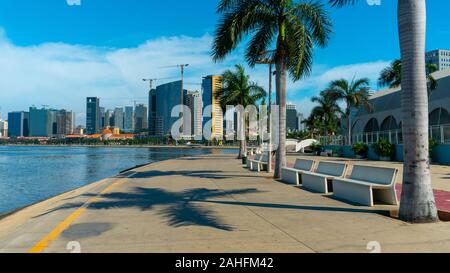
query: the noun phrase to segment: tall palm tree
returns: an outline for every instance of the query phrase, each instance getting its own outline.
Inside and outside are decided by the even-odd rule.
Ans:
[[[221,0],[217,10],[222,16],[216,31],[212,54],[215,61],[223,60],[229,53],[235,49],[245,36],[252,34],[245,55],[248,63],[252,68],[260,59],[262,54],[272,48],[276,48],[273,52],[273,60],[276,65],[276,79],[277,101],[280,110],[279,119],[279,142],[275,170],[275,178],[280,178],[282,169],[286,164],[286,75],[288,71],[294,82],[310,74],[312,67],[313,52],[314,46],[324,47],[327,43],[331,30],[331,22],[323,5],[317,2],[288,0]]]
[[[394,60],[388,68],[383,69],[378,80],[378,85],[382,87],[387,86],[390,88],[395,88],[400,86],[401,84],[402,64],[401,60]],[[427,85],[428,95],[430,95],[432,91],[436,89],[438,85],[437,81],[432,75],[432,73],[436,72],[438,69],[436,65],[431,63],[427,63],[426,66],[427,81]]]
[[[433,222],[438,221],[438,216],[435,199],[433,194],[429,162],[429,130],[427,83],[426,77],[425,64],[426,0],[398,0],[398,25],[400,42],[402,66],[402,101],[404,152],[404,163],[403,186],[399,217],[403,220],[412,223]],[[354,0],[328,0],[334,5],[341,6],[357,2]]]
[[[259,101],[264,101],[267,95],[266,91],[260,86],[257,83],[250,81],[250,76],[246,74],[244,67],[241,65],[236,65],[234,71],[230,70],[225,71],[222,76],[223,77],[222,82],[223,86],[219,88],[215,98],[221,103],[221,107],[225,110],[228,105],[241,105],[244,107],[251,105],[256,105]],[[246,136],[240,141],[239,159],[247,155],[247,147]]]
[[[312,109],[311,115],[313,120],[317,120],[321,130],[324,135],[328,135],[335,134],[337,131],[339,120],[340,115],[342,111],[336,102],[336,100],[331,96],[329,96],[328,90],[326,90],[321,92],[320,96],[314,97],[310,100],[319,105]]]
[[[329,96],[333,98],[337,101],[344,101],[346,105],[345,111],[344,113],[346,121],[347,131],[347,144],[352,146],[351,136],[352,138],[351,110],[355,108],[361,107],[365,107],[368,111],[372,111],[372,107],[369,101],[369,79],[363,78],[364,79],[353,80],[350,82],[345,79],[341,79],[331,82],[329,88],[327,92]]]

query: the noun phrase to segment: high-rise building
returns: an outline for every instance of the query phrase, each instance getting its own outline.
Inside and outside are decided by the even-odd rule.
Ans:
[[[148,113],[147,106],[143,104],[138,104],[137,106],[136,104],[135,115],[135,130],[147,130],[148,128]]]
[[[87,134],[95,134],[100,132],[100,119],[101,121],[100,112],[100,99],[95,97],[88,97],[87,100],[86,122],[86,128]]]
[[[212,120],[211,133],[211,137],[217,139],[223,139],[223,115],[220,103],[216,98],[216,94],[222,87],[222,76],[217,76],[211,75],[204,78],[202,83],[203,93],[203,107],[204,109],[209,106],[212,106],[211,118],[203,118],[203,125],[208,122]]]
[[[75,113],[71,111],[64,110],[60,110],[57,114],[57,135],[61,136],[74,134],[75,128]]]
[[[105,109],[104,107],[100,107],[100,128],[102,129],[106,127],[105,116]]]
[[[104,127],[103,125],[102,129],[108,127],[114,126],[114,111],[110,110],[106,110],[106,112],[104,114]]]
[[[114,113],[114,127],[118,128],[119,129],[124,129],[124,112],[123,108],[115,108]]]
[[[436,50],[430,51],[426,53],[426,63],[430,63],[436,65],[438,70],[440,71],[441,70],[450,69],[450,50],[445,50],[440,49]]]
[[[23,112],[14,112],[8,113],[8,135],[13,138],[18,137],[28,137],[29,135],[29,112],[25,112],[21,111]]]
[[[56,126],[54,124],[56,119],[54,115],[54,111],[45,108],[39,109],[35,107],[30,107],[29,116],[29,135],[32,137],[49,137],[53,135],[54,130]]]
[[[124,122],[124,130],[128,132],[132,132],[134,129],[134,110],[133,106],[127,106],[125,107]]]
[[[181,81],[175,81],[158,86],[155,90],[150,91],[149,96],[150,109],[149,120],[151,123],[149,127],[150,134],[158,136],[163,136],[171,134],[172,126],[180,117],[171,117],[172,109],[176,106],[180,105],[181,101]],[[187,92],[185,89],[184,94],[185,99]]]
[[[149,134],[153,136],[159,135],[161,135],[157,133],[162,133],[162,119],[157,117],[157,89],[153,89],[149,91],[148,111],[148,120]],[[158,124],[158,129],[157,127]]]
[[[296,105],[292,104],[287,104],[286,107],[286,127],[287,131],[296,131],[298,130],[298,126],[297,113]]]
[[[8,135],[8,121],[7,121],[0,119],[0,138],[5,137],[9,136]]]
[[[187,91],[185,97],[184,95],[185,104],[191,111],[191,119],[190,117],[191,124],[190,126],[191,130],[190,135],[191,135],[195,138],[200,138],[202,135],[202,101],[201,96],[199,91]]]

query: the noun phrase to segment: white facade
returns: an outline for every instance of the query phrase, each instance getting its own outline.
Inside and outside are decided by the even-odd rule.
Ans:
[[[8,135],[8,122],[0,119],[0,137],[7,137]]]
[[[426,53],[426,62],[429,63],[435,64],[437,66],[438,70],[441,70],[450,69],[450,50],[445,50],[440,49],[436,50],[430,51]]]

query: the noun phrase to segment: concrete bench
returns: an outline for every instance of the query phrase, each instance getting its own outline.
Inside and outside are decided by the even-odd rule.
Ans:
[[[316,192],[327,194],[333,191],[333,180],[340,177],[344,177],[347,170],[347,164],[341,163],[327,162],[323,161],[319,163],[316,172],[303,172],[302,175],[303,187],[307,189],[312,190]]]
[[[268,154],[266,153],[261,156],[261,157],[259,161],[253,160],[253,162],[251,164],[251,170],[257,172],[266,171],[268,168]]]
[[[350,179],[336,179],[333,181],[334,193],[336,197],[345,200],[355,203],[372,207],[376,202],[380,202],[384,204],[394,205],[398,205],[398,201],[395,187],[395,183],[398,172],[398,169],[363,166],[354,166]]]
[[[252,168],[252,166],[253,162],[257,161],[261,161],[260,160],[262,156],[262,154],[256,154],[254,158],[252,159],[247,159],[247,167],[250,171]]]
[[[300,185],[302,184],[301,175],[303,172],[310,172],[312,171],[315,164],[315,160],[311,160],[297,159],[295,163],[294,168],[283,168],[282,171],[282,181],[288,183],[296,185]]]

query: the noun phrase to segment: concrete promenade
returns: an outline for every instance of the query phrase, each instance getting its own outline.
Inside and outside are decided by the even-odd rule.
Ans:
[[[382,206],[373,208],[359,207],[275,181],[265,173],[252,173],[242,167],[233,155],[216,154],[165,161],[143,167],[117,177],[107,179],[34,205],[0,220],[0,252],[57,252],[68,253],[67,247],[80,245],[82,252],[247,252],[355,252],[368,253],[368,243],[379,242],[382,252],[450,252],[450,223],[411,225],[386,216],[396,207]]]

